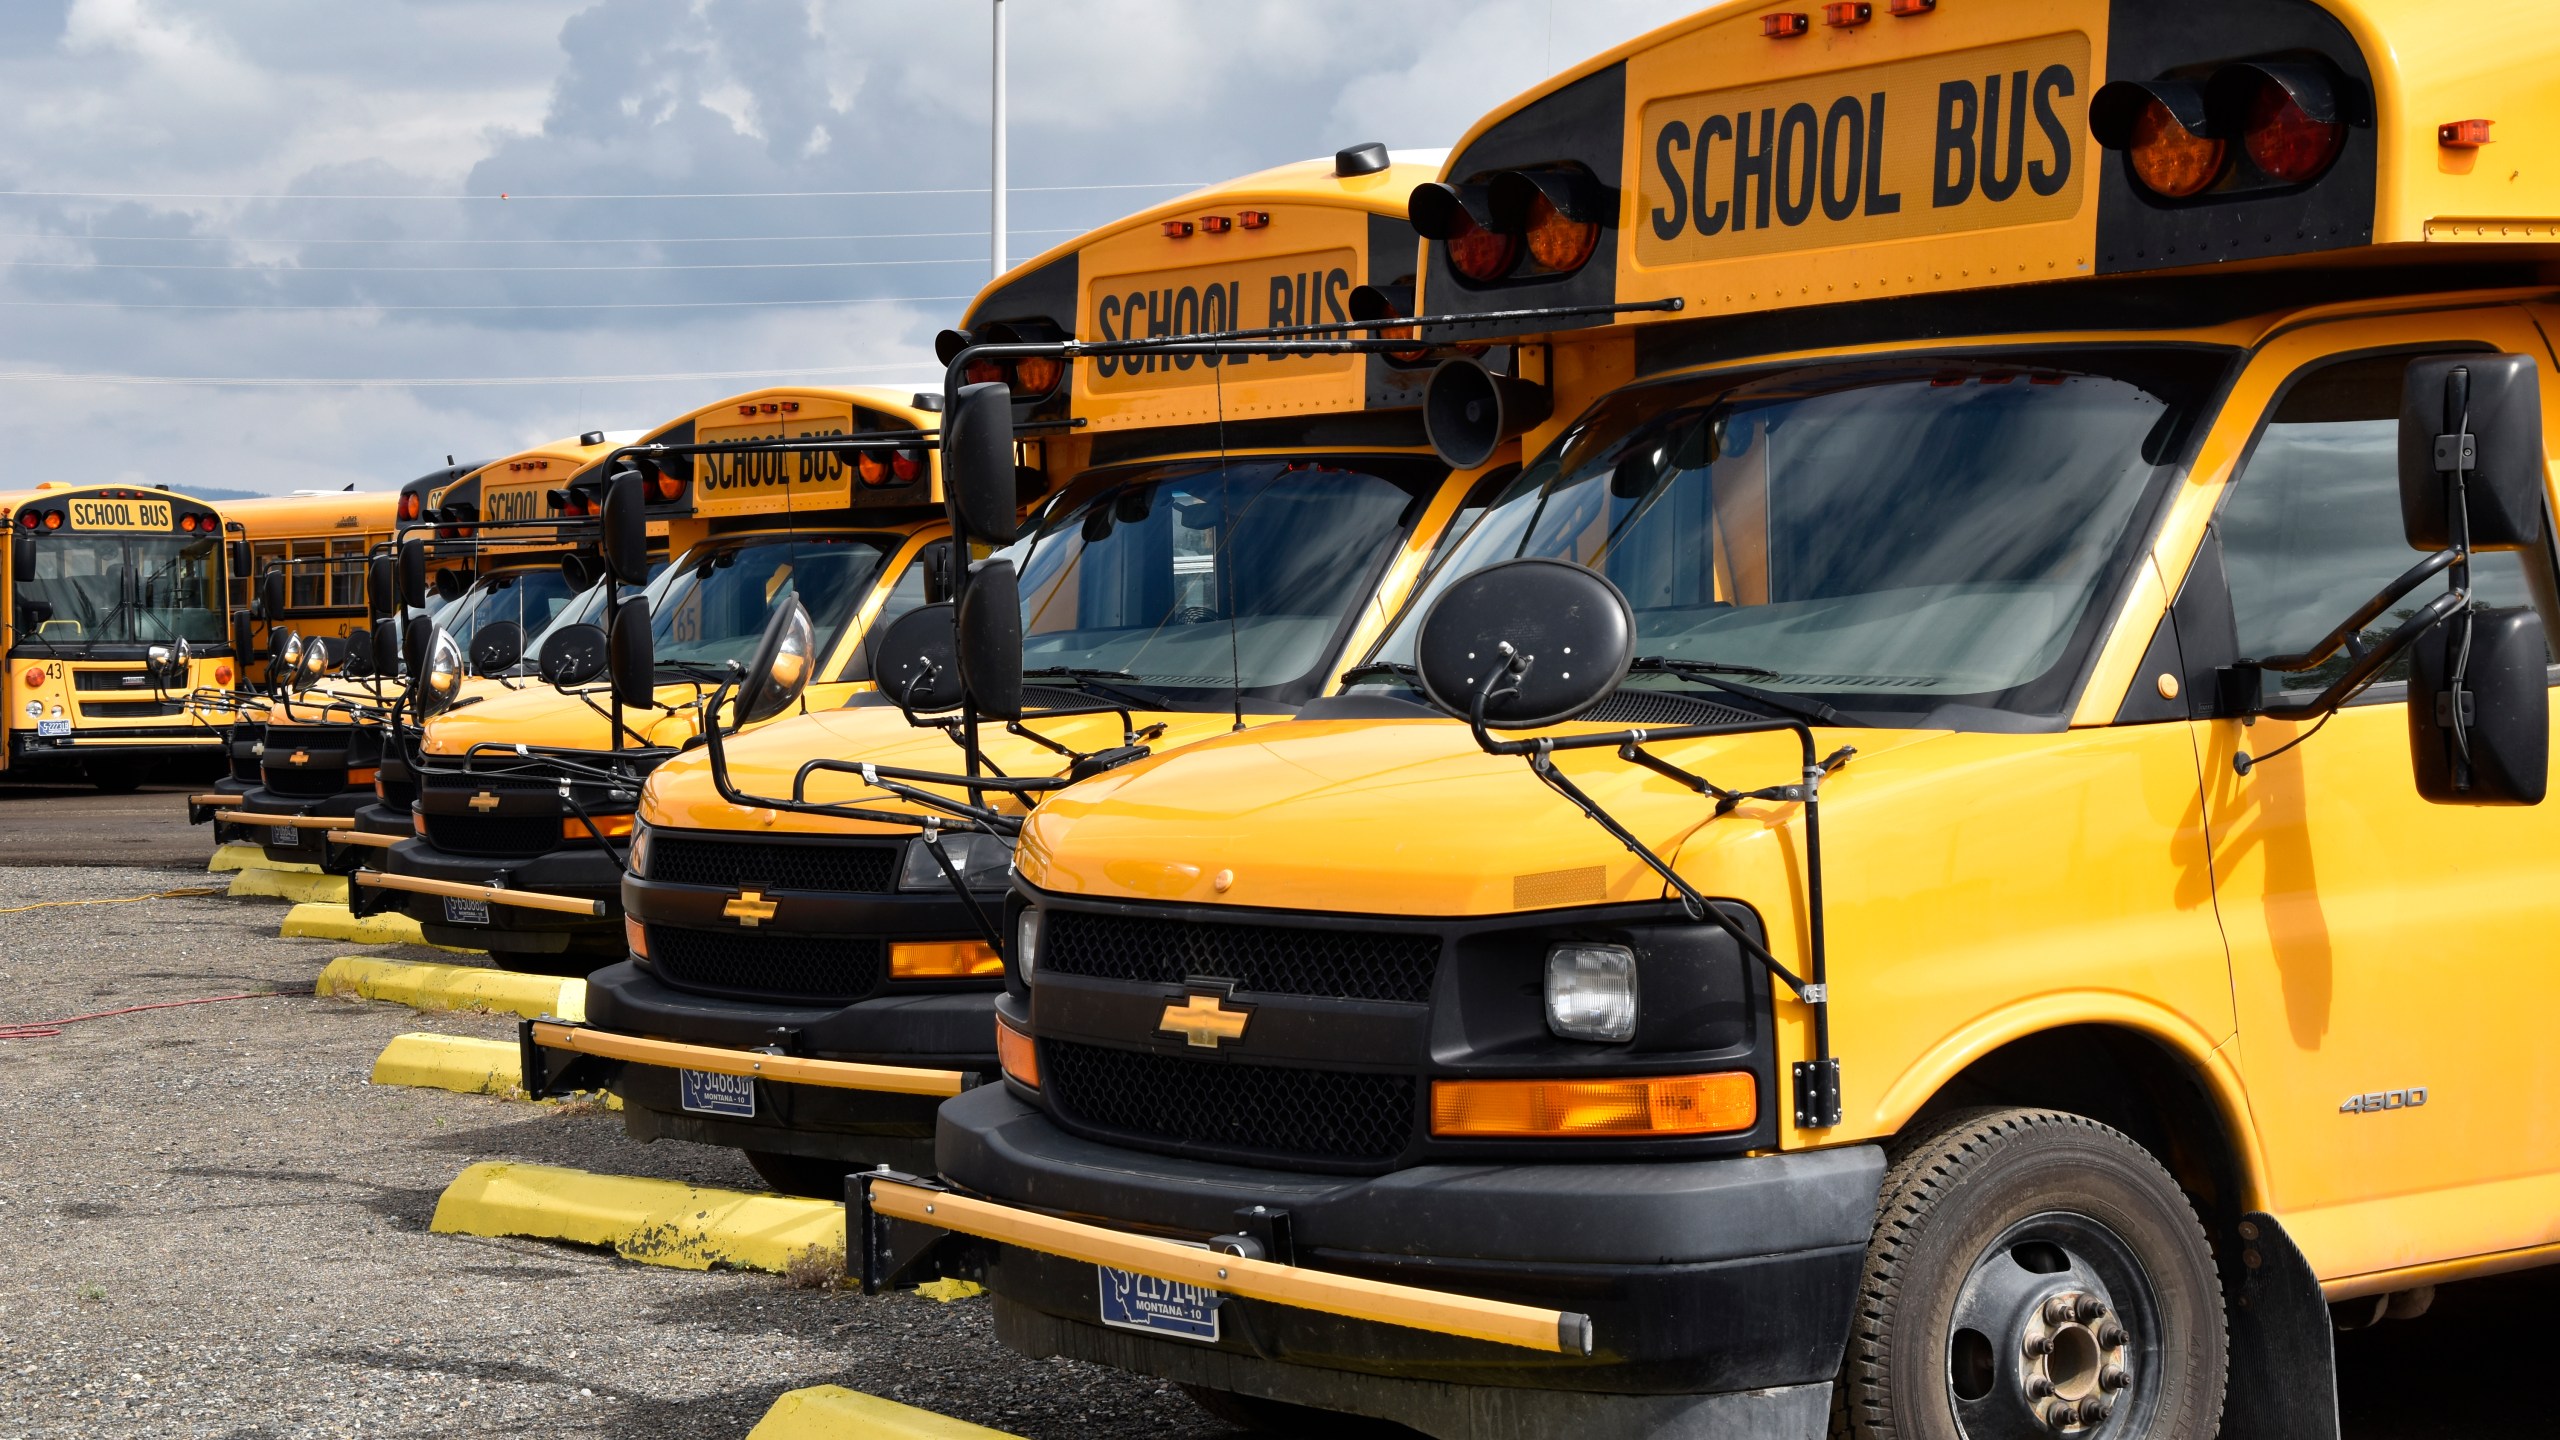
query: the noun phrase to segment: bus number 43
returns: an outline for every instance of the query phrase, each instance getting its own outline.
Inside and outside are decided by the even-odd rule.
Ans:
[[[2425,1087],[2411,1087],[2383,1092],[2370,1092],[2349,1097],[2339,1108],[2339,1113],[2358,1114],[2371,1114],[2419,1107],[2427,1104],[2428,1092]]]

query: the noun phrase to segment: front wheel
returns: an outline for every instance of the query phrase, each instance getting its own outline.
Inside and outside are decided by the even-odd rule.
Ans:
[[[1864,1440],[2126,1440],[2213,1435],[2221,1409],[2228,1345],[2220,1285],[2208,1243],[2191,1205],[2159,1162],[2124,1135],[2081,1116],[2013,1108],[1956,1116],[1910,1142],[1886,1177],[1837,1398],[1834,1434]]]

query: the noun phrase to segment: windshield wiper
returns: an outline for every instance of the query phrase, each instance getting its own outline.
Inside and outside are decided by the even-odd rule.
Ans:
[[[1778,678],[1778,673],[1761,667],[1713,662],[1677,660],[1657,656],[1637,658],[1631,662],[1630,673],[1661,674],[1711,687],[1814,722],[1831,725],[1844,725],[1849,722],[1830,706],[1812,697],[1740,683],[1725,677],[1737,675]]]
[[[1404,680],[1414,688],[1419,689],[1419,672],[1416,666],[1402,662],[1376,661],[1364,663],[1341,672],[1338,678],[1339,684],[1353,684],[1363,680],[1388,677]]]
[[[1124,671],[1080,667],[1052,666],[1022,671],[1023,679],[1063,680],[1076,683],[1084,688],[1119,694],[1149,709],[1167,709],[1171,705],[1162,694],[1135,683],[1136,677]]]

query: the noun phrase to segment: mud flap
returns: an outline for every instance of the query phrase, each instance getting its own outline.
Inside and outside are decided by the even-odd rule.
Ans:
[[[2253,1440],[2340,1440],[2332,1319],[2320,1286],[2303,1256],[2273,1216],[2250,1212],[2240,1221],[2241,1279],[2229,1298],[2229,1366],[2221,1434]]]
[[[521,1085],[529,1099],[539,1100],[583,1091],[601,1092],[610,1090],[624,1063],[618,1060],[540,1046],[534,1041],[534,1018],[520,1019],[518,1030]],[[556,1017],[544,1017],[554,1024],[568,1023]]]
[[[941,1183],[883,1168],[846,1176],[845,1213],[848,1275],[858,1275],[865,1296],[887,1289],[910,1288],[933,1279],[952,1278],[983,1282],[992,1242],[876,1213],[868,1202],[871,1183],[883,1180],[924,1189],[943,1190]]]

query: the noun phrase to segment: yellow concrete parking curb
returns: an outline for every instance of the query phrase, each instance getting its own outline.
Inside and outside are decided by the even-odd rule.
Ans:
[[[566,1168],[485,1161],[468,1167],[442,1192],[431,1223],[431,1231],[493,1237],[514,1236],[609,1247],[625,1259],[673,1268],[705,1270],[715,1265],[782,1273],[816,1255],[841,1268],[845,1225],[843,1206],[835,1202],[695,1187],[672,1181],[601,1175]]]
[[[280,862],[269,859],[259,845],[235,841],[218,845],[207,867],[209,872],[218,873],[264,870],[319,874],[318,865],[298,862]]]
[[[583,1021],[587,982],[580,979],[519,974],[482,966],[406,962],[351,955],[332,960],[322,971],[314,986],[317,995],[345,995],[404,1004],[420,1010],[475,1010]]]
[[[261,868],[242,868],[233,875],[228,893],[235,898],[281,898],[298,904],[313,903],[335,906],[343,910],[347,903],[348,883],[345,877],[319,873],[315,870]]]
[[[512,1099],[523,1099],[520,1051],[515,1042],[419,1032],[396,1035],[375,1062],[370,1080],[374,1085],[431,1088]],[[620,1098],[608,1095],[602,1097],[608,1109],[621,1110]]]
[[[296,903],[287,913],[279,932],[281,938],[318,938],[366,944],[428,944],[416,920],[404,915],[386,914],[357,918],[344,904]],[[452,947],[437,946],[458,953],[480,953]]]
[[[1001,1432],[831,1384],[784,1393],[748,1435],[748,1440],[907,1440],[1011,1440],[1011,1432]]]

